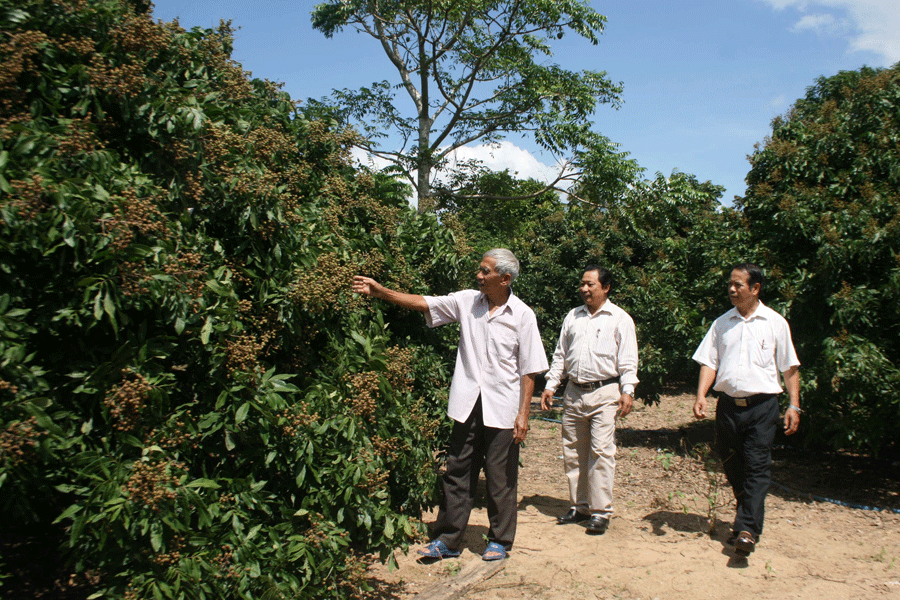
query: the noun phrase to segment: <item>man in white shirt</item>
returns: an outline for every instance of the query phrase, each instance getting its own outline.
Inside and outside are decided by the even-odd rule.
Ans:
[[[638,354],[634,322],[626,312],[608,300],[612,279],[610,272],[603,267],[588,265],[582,275],[580,291],[585,304],[570,311],[565,318],[541,400],[543,410],[550,409],[553,395],[564,377],[569,379],[563,397],[562,431],[564,466],[569,484],[571,509],[557,519],[559,524],[587,522],[587,534],[603,534],[607,530],[612,512],[612,493],[615,468],[615,417],[627,415],[632,410],[634,389],[637,383]]]
[[[692,358],[701,365],[697,395],[693,409],[694,416],[699,420],[707,416],[707,394],[711,386],[720,394],[716,409],[717,449],[737,501],[736,516],[728,544],[733,544],[737,553],[745,557],[753,551],[763,528],[765,498],[771,483],[771,450],[779,419],[778,395],[783,391],[779,382],[779,372],[783,377],[790,401],[782,421],[785,433],[791,435],[798,430],[800,413],[798,360],[786,319],[758,300],[763,283],[763,271],[754,263],[742,263],[732,269],[728,289],[729,296],[734,308],[715,320]]]
[[[400,306],[425,313],[427,325],[434,327],[453,322],[460,322],[460,341],[449,395],[448,414],[454,421],[443,482],[444,492],[438,517],[433,529],[434,540],[418,552],[429,560],[457,556],[472,508],[479,472],[484,468],[488,494],[489,542],[483,556],[484,561],[504,559],[512,546],[516,531],[517,485],[519,445],[526,437],[535,376],[548,368],[534,312],[512,293],[511,285],[519,272],[519,262],[510,250],[494,249],[484,254],[476,278],[479,290],[465,290],[438,297],[407,294],[388,289],[368,277],[354,276],[352,291],[389,301]]]

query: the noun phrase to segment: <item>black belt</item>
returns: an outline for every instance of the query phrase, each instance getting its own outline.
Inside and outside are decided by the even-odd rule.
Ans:
[[[777,394],[766,393],[756,394],[741,398],[732,397],[726,394],[722,393],[721,398],[731,401],[735,406],[742,407],[747,407],[756,405],[773,398],[777,396]]]
[[[620,379],[619,376],[616,376],[605,380],[582,383],[575,382],[574,380],[569,380],[572,384],[582,390],[592,391],[607,385],[615,383],[619,383]]]

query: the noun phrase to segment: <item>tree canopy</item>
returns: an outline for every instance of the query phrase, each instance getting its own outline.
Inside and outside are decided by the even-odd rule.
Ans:
[[[492,143],[511,133],[531,135],[542,148],[562,157],[565,165],[554,185],[577,179],[585,169],[597,169],[598,150],[608,151],[608,140],[591,130],[591,117],[598,103],[619,104],[622,88],[600,71],[574,72],[545,60],[552,56],[551,43],[570,32],[596,45],[606,20],[582,0],[380,0],[331,0],[317,6],[312,14],[313,26],[329,37],[349,26],[376,39],[399,75],[396,86],[384,80],[359,89],[335,91],[334,97],[340,113],[367,134],[361,147],[392,163],[411,179],[422,209],[433,209],[432,190],[435,174],[455,149],[474,142]],[[399,149],[380,147],[376,141],[390,131],[397,137]],[[399,88],[408,98],[411,110],[403,110],[393,94]]]
[[[59,580],[71,597],[198,598],[341,598],[359,593],[363,568],[359,555],[372,552],[388,559],[417,535],[421,510],[434,504],[434,454],[441,440],[450,348],[440,334],[424,330],[420,316],[365,305],[348,290],[353,273],[364,271],[401,290],[447,292],[461,270],[455,239],[432,215],[418,215],[407,203],[407,187],[388,177],[352,167],[347,152],[355,136],[331,122],[310,119],[273,83],[251,78],[230,59],[231,28],[185,31],[176,25],[154,22],[145,5],[123,0],[68,2],[0,0],[0,350],[0,583],[3,597],[37,597]]]

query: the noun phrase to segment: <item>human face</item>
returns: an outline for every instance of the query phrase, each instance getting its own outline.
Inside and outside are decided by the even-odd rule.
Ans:
[[[599,273],[596,269],[584,273],[581,280],[580,291],[582,297],[586,305],[592,314],[601,308],[607,299],[610,289],[609,285],[603,286],[599,280]]]
[[[736,269],[731,272],[728,288],[729,297],[733,305],[743,314],[752,311],[757,305],[760,288],[759,282],[751,287],[749,284],[749,274],[745,271]]]
[[[503,289],[504,285],[504,281],[508,280],[509,275],[502,275],[497,272],[496,267],[496,259],[493,257],[484,257],[481,262],[476,276],[476,280],[480,291],[491,297],[496,297]]]

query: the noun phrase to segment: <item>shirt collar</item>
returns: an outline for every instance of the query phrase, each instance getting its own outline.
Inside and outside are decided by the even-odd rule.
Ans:
[[[590,317],[594,317],[602,313],[609,314],[613,313],[612,307],[615,306],[608,297],[607,299],[601,307],[597,312],[592,314],[586,304],[582,304],[579,308],[582,313]]]
[[[768,308],[760,300],[755,310],[748,318],[744,318],[737,309],[737,307],[734,307],[729,311],[731,315],[730,319],[736,319],[746,321],[750,321],[758,318],[761,319],[766,319],[768,315],[767,314]]]
[[[513,308],[512,306],[514,298],[517,298],[510,287],[510,293],[505,303],[497,307],[498,310],[491,316],[495,316],[504,312],[508,310],[508,311],[512,312]],[[479,291],[479,297],[477,301],[489,306],[489,301],[485,293]]]

